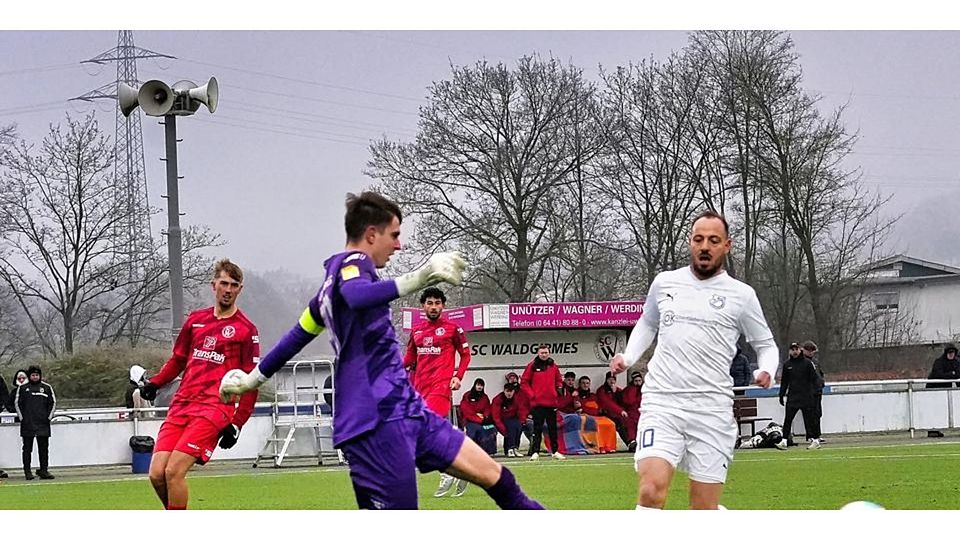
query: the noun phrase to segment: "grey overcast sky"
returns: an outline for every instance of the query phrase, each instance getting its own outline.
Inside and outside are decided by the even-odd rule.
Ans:
[[[368,140],[381,136],[408,141],[415,135],[418,110],[432,81],[448,77],[450,64],[471,64],[482,58],[510,64],[524,54],[550,55],[580,66],[591,80],[597,78],[599,65],[608,69],[647,57],[660,59],[685,45],[688,33],[681,31],[135,31],[136,45],[178,57],[174,60],[140,60],[138,67],[140,81],[156,78],[171,83],[185,78],[201,83],[213,74],[220,81],[220,107],[212,116],[204,109],[178,123],[183,223],[210,225],[229,243],[212,255],[227,256],[254,270],[287,269],[308,277],[318,277],[323,259],[343,246],[342,211],[345,192],[361,190],[371,183],[362,173],[368,158]],[[848,166],[861,168],[866,183],[893,197],[891,212],[904,212],[955,196],[960,185],[960,106],[960,58],[960,32],[942,31],[792,31],[809,91],[822,93],[827,108],[849,101],[845,122],[862,136]],[[79,63],[117,45],[117,31],[28,31],[0,30],[0,125],[16,123],[22,136],[38,143],[50,124],[94,110],[104,132],[114,135],[113,102],[94,105],[66,101],[115,79],[115,66],[85,67]],[[163,130],[154,117],[142,117],[150,203],[163,209],[151,224],[155,233],[164,227]],[[901,230],[900,252],[913,233]]]

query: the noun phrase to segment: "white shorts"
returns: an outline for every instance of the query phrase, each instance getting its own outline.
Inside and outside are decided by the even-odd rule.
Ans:
[[[732,411],[705,411],[691,412],[642,409],[637,432],[637,448],[635,454],[635,469],[639,464],[639,460],[650,457],[657,457],[667,460],[674,468],[687,472],[692,480],[704,483],[724,483],[733,457],[735,443],[738,435],[736,423]]]

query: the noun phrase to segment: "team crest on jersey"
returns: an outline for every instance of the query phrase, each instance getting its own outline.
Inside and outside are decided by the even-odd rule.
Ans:
[[[725,305],[725,297],[715,294],[709,299],[710,306],[716,309],[722,309]]]
[[[664,326],[670,326],[674,323],[675,315],[674,311],[669,310],[664,312],[661,316],[661,321]]]
[[[231,338],[235,335],[236,331],[234,327],[232,325],[228,325],[223,328],[221,332],[222,336],[227,339]]]
[[[205,336],[203,345],[203,349],[212,350],[216,347],[217,340],[215,336]]]
[[[441,327],[440,327],[435,330],[435,335],[438,336],[443,336],[445,333],[445,328]]]

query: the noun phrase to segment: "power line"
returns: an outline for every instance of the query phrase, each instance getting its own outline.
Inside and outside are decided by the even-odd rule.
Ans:
[[[267,128],[260,126],[256,126],[237,124],[229,122],[224,122],[203,118],[197,118],[196,121],[207,123],[222,125],[243,129],[274,133],[292,136],[314,140],[319,140],[357,146],[367,147],[367,144],[351,141],[347,141],[336,139],[307,135],[299,131],[295,132]]]
[[[181,60],[200,65],[208,66],[267,77],[310,85],[346,91],[415,102],[421,101],[421,98],[417,98],[395,94],[369,90],[360,88],[316,81],[265,72],[236,67],[184,58],[181,58]]]
[[[14,70],[0,71],[0,76],[16,75],[29,73],[33,73],[53,71],[57,71],[67,69],[76,69],[80,67],[79,65],[72,63],[70,64],[57,64],[53,65],[28,68],[23,68]]]

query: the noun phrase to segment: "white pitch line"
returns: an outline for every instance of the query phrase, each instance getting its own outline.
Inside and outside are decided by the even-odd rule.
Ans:
[[[613,462],[622,462],[626,465],[633,465],[633,454],[619,453],[579,457],[561,461],[554,460],[533,462],[529,461],[499,461],[511,468],[544,467],[589,467],[606,466]],[[752,457],[736,457],[734,461],[738,463],[797,461],[837,461],[867,459],[911,459],[931,457],[958,457],[960,453],[933,453],[886,455],[823,455],[821,449],[816,456],[768,458]],[[241,472],[197,475],[193,478],[220,478],[302,474],[321,474],[341,472],[349,472],[345,466],[337,466],[329,468],[322,468],[299,470],[275,470],[257,473]],[[53,486],[59,485],[92,484],[139,481],[148,482],[145,476],[137,477],[72,481],[8,483],[0,481],[2,488]],[[956,445],[960,443],[950,442],[932,442],[892,445],[834,447],[827,450],[843,450],[857,448],[894,448],[912,446]]]

